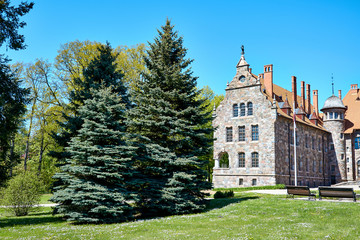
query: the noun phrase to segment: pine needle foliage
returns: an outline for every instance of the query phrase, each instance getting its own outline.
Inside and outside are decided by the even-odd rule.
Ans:
[[[133,173],[132,168],[135,149],[129,141],[130,137],[126,132],[125,119],[125,105],[111,87],[105,87],[98,89],[90,89],[92,92],[92,99],[85,100],[84,104],[79,111],[79,116],[83,119],[83,123],[77,135],[71,139],[70,146],[66,148],[71,157],[66,160],[66,164],[61,168],[62,172],[54,176],[61,180],[64,185],[57,188],[52,201],[60,204],[57,208],[58,212],[63,213],[68,220],[74,220],[80,223],[109,223],[125,221],[131,219],[133,214],[132,207],[129,202],[132,198],[132,193],[128,191],[127,185],[131,178]]]
[[[207,173],[202,168],[207,161],[197,158],[206,153],[212,140],[205,136],[211,132],[211,128],[202,128],[209,119],[209,115],[205,110],[202,100],[198,96],[200,92],[196,89],[197,77],[193,77],[190,65],[194,61],[186,58],[187,49],[183,47],[183,38],[179,37],[168,19],[165,25],[159,30],[154,42],[149,44],[148,56],[144,58],[148,72],[143,74],[143,79],[138,83],[139,89],[135,92],[134,101],[135,107],[130,110],[129,128],[135,133],[148,139],[149,144],[145,144],[146,152],[153,153],[152,147],[156,147],[158,153],[143,159],[144,162],[138,167],[147,169],[151,166],[156,169],[162,169],[162,173],[147,171],[141,171],[145,177],[157,181],[157,186],[162,186],[161,195],[158,200],[159,204],[152,206],[152,211],[158,215],[180,214],[199,211],[204,208],[204,194],[200,191],[211,188],[210,183],[205,181]],[[153,198],[152,190],[158,193],[154,188],[142,192],[144,200]]]

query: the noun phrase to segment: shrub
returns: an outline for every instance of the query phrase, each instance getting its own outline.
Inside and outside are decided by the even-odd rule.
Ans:
[[[214,194],[214,198],[223,198],[234,197],[234,192],[231,190],[227,191],[223,191],[225,192],[219,191],[218,191]]]
[[[39,204],[40,200],[40,183],[38,178],[35,173],[24,172],[26,173],[21,173],[10,179],[7,184],[7,187],[4,189],[3,194],[2,205],[8,206],[6,210],[18,216],[23,216],[27,215],[30,210],[34,205]]]

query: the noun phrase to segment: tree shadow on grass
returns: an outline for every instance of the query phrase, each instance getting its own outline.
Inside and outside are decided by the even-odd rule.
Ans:
[[[206,207],[204,211],[205,212],[207,212],[216,209],[222,208],[234,203],[239,203],[243,201],[255,199],[260,198],[256,196],[250,196],[248,197],[243,197],[227,198],[209,199],[206,200]]]
[[[61,216],[53,216],[51,212],[35,212],[25,216],[17,217],[13,216],[9,217],[0,217],[0,230],[1,228],[12,227],[20,226],[33,225],[41,225],[53,223],[59,223],[64,222],[64,221]]]

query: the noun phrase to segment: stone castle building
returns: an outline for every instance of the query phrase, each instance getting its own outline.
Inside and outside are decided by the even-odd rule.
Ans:
[[[300,97],[297,93],[297,79],[293,75],[291,92],[273,83],[273,65],[264,65],[264,72],[256,76],[252,71],[245,59],[243,50],[241,58],[236,67],[236,73],[232,81],[227,84],[225,98],[214,112],[213,125],[215,129],[214,153],[215,165],[213,172],[213,183],[215,188],[245,187],[257,185],[294,184],[296,169],[298,185],[307,185],[311,187],[334,184],[340,182],[360,180],[360,90],[357,84],[352,84],[350,90],[343,99],[339,90],[339,96],[330,96],[319,111],[317,90],[312,91],[312,104],[310,85],[301,81]],[[296,121],[296,139],[294,139],[294,116]],[[294,156],[294,148],[296,148],[296,167]]]

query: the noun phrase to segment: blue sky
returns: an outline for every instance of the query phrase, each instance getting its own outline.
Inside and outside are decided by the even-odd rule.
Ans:
[[[285,0],[264,1],[258,0],[248,1],[163,1],[67,0],[58,1],[38,0],[30,13],[23,18],[28,24],[21,32],[26,38],[27,50],[17,51],[0,49],[15,61],[33,62],[37,57],[53,61],[61,44],[76,40],[109,41],[113,47],[120,45],[132,46],[141,43],[152,42],[160,26],[164,24],[167,17],[171,20],[175,28],[184,39],[184,45],[188,50],[188,57],[195,60],[192,66],[195,76],[199,76],[198,87],[207,85],[218,94],[224,94],[227,81],[231,81],[236,71],[235,67],[240,57],[242,43],[245,47],[245,58],[255,74],[263,72],[263,65],[274,64],[274,83],[291,91],[291,75],[298,77],[298,90],[302,80],[311,85],[311,90],[319,89],[319,105],[322,106],[326,98],[331,95],[331,74],[333,74],[336,94],[338,89],[343,90],[343,97],[350,88],[350,84],[356,83],[360,85],[360,78],[358,74],[360,67],[360,1],[306,0],[299,1]]]

